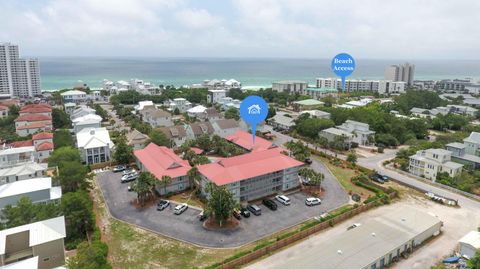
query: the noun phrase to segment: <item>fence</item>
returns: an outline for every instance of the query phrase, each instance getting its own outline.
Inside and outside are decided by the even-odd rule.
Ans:
[[[244,265],[249,263],[269,253],[273,252],[298,241],[316,233],[332,226],[352,217],[368,210],[376,206],[376,200],[369,203],[360,206],[328,220],[326,220],[314,226],[304,230],[300,231],[293,235],[275,242],[270,245],[260,249],[254,251],[224,264],[218,266],[217,268],[222,269],[229,269]],[[394,198],[397,194],[394,192],[388,194],[390,198]]]

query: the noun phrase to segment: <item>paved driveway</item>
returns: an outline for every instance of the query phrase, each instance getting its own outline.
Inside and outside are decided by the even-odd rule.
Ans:
[[[304,205],[305,194],[298,192],[289,196],[292,204],[288,207],[278,203],[278,211],[272,211],[261,204],[262,216],[251,215],[249,219],[242,218],[239,227],[232,231],[209,231],[204,229],[197,217],[201,211],[191,208],[178,216],[173,214],[173,209],[167,209],[160,212],[154,207],[139,209],[134,208],[129,202],[136,198],[136,193],[126,191],[129,183],[120,183],[121,174],[110,172],[97,173],[97,181],[100,186],[111,214],[116,218],[152,230],[160,234],[205,247],[235,247],[243,245],[307,220],[346,203],[348,198],[343,189],[332,185],[336,181],[333,177],[325,180],[324,187],[328,189],[321,206],[309,207]],[[321,164],[313,164],[316,166]]]

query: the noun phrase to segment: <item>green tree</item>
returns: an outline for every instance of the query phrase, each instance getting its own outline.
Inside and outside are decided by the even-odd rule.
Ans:
[[[163,146],[170,147],[172,146],[172,142],[167,137],[159,128],[153,130],[149,133],[150,141],[153,143],[159,146]]]
[[[267,119],[274,117],[276,115],[276,111],[274,107],[270,106],[269,105]]]
[[[240,118],[239,111],[235,108],[232,107],[225,111],[225,115],[224,115],[226,119],[230,119],[239,120]]]
[[[320,131],[334,126],[335,124],[332,120],[328,119],[312,118],[307,118],[303,117],[297,119],[295,129],[298,133],[302,135],[313,139],[317,138]]]
[[[67,264],[66,263],[68,269],[111,269],[112,267],[108,262],[107,258],[108,254],[108,245],[100,240],[95,240],[90,243],[86,241],[83,242],[78,245],[76,255],[68,259]]]
[[[206,151],[210,151],[212,148],[212,143],[208,134],[203,134],[205,135],[202,135],[196,139],[196,143],[198,146],[200,148]]]
[[[145,206],[145,201],[149,198],[153,196],[153,191],[157,182],[156,178],[151,173],[147,172],[141,172],[137,180],[131,183],[131,186],[133,190],[137,193],[137,198],[143,208],[144,204]],[[163,181],[163,176],[162,179]]]
[[[205,210],[207,214],[212,216],[218,222],[220,226],[231,216],[234,209],[238,206],[236,200],[234,200],[232,193],[224,186],[218,186],[213,183],[209,183],[207,186],[206,191],[208,193],[209,197]]]
[[[192,189],[197,187],[200,179],[200,174],[197,167],[192,167],[187,173],[188,179],[189,177],[189,182],[190,186]]]
[[[75,192],[79,190],[86,190],[90,189],[91,185],[90,178],[87,176],[88,172],[88,168],[77,161],[62,161],[58,167],[59,169],[58,175],[54,178],[61,184],[63,192]]]
[[[480,250],[477,250],[477,251],[474,257],[467,261],[468,268],[476,269],[480,269]]]
[[[180,113],[180,112],[179,108],[175,108],[173,114],[175,115],[179,115]]]
[[[61,162],[70,161],[81,162],[80,153],[78,149],[71,147],[62,147],[60,148],[56,148],[49,157],[48,160],[48,165],[51,167],[59,166]]]
[[[355,152],[356,151],[350,151],[347,156],[347,161],[353,164],[354,165],[356,164],[357,160],[357,156]]]
[[[33,204],[28,197],[21,197],[15,205],[6,205],[2,212],[2,216],[5,221],[3,224],[3,228],[10,228],[44,220],[55,217],[59,215],[59,211],[55,204],[41,204],[43,203]],[[1,223],[0,227],[2,227]]]
[[[69,131],[70,130],[64,129],[59,129],[57,130],[56,130],[53,138],[54,148],[57,149],[61,148],[62,147],[74,147],[75,145],[72,136]]]
[[[120,136],[117,140],[115,146],[115,151],[113,155],[113,157],[118,164],[129,164],[133,159],[133,147],[127,144],[126,138],[124,136]]]
[[[67,236],[66,240],[69,244],[74,246],[79,241],[84,240],[89,232],[93,231],[95,224],[95,219],[93,211],[93,205],[87,192],[81,191],[71,192],[63,194],[60,205],[61,210],[65,218],[67,229]]]
[[[295,141],[290,141],[286,143],[285,144],[285,145],[291,152],[295,158],[296,159],[303,162],[305,159],[309,158],[311,154],[310,150],[307,145],[303,144],[304,143],[300,141],[294,142]]]
[[[167,195],[167,191],[166,189],[171,182],[172,180],[173,179],[169,176],[166,175],[162,176],[162,177],[160,181],[161,186],[164,188],[164,195]]]
[[[65,111],[62,110],[57,108],[53,108],[52,113],[52,122],[53,126],[55,129],[64,128],[69,128],[71,127],[71,123],[70,119],[68,115]]]

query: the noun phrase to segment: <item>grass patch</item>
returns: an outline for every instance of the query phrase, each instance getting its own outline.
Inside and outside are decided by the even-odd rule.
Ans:
[[[204,207],[196,198],[194,193],[191,191],[188,191],[173,195],[168,198],[169,200],[174,201],[178,203],[187,203],[188,205],[197,207],[202,208]]]
[[[328,159],[315,156],[315,158],[321,162],[328,167],[328,168],[337,179],[347,192],[348,193],[355,193],[366,196],[372,196],[375,194],[368,190],[356,185],[352,183],[350,179],[356,175],[355,170],[350,169],[336,166],[330,163]]]

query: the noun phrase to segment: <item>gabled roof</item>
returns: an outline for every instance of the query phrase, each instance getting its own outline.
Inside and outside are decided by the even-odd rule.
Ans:
[[[220,113],[213,107],[209,108],[208,107],[205,111],[207,115],[207,118],[215,118],[220,117]]]
[[[270,149],[276,147],[272,142],[261,137],[256,136],[255,139],[255,144],[251,144],[253,143],[252,138],[252,134],[241,130],[239,130],[234,134],[226,137],[225,139],[245,149],[252,151],[258,151]]]
[[[83,149],[102,147],[109,146],[111,149],[114,145],[110,138],[107,128],[85,128],[76,134],[77,140],[77,144],[78,148],[85,148]]]
[[[415,108],[413,108],[409,111],[412,113],[416,113],[420,114],[428,112],[428,110],[427,109],[419,108],[413,107]]]
[[[50,105],[46,104],[30,104],[22,107],[19,112],[20,114],[29,113],[41,113],[52,112],[52,108]]]
[[[54,148],[54,144],[50,142],[44,142],[36,146],[36,151],[40,151],[53,150]]]
[[[132,129],[134,130],[126,135],[126,136],[128,144],[136,143],[141,142],[143,142],[149,139],[150,138],[146,135],[142,133],[135,129]]]
[[[187,136],[187,134],[185,128],[182,126],[173,126],[169,127],[163,127],[159,128],[169,139],[176,138],[183,138]]]
[[[209,134],[213,134],[214,132],[214,130],[212,124],[209,122],[199,122],[201,123],[196,122],[198,123],[193,123],[189,125],[190,128],[195,135]]]
[[[207,108],[201,105],[197,105],[197,106],[191,108],[186,111],[189,113],[203,113],[205,112]]]
[[[480,133],[476,132],[472,132],[469,136],[469,137],[466,138],[462,141],[473,143],[480,144]]]
[[[15,121],[16,122],[29,121],[29,122],[36,121],[51,121],[52,119],[51,117],[46,115],[40,114],[24,114],[26,115],[21,115],[16,118]]]
[[[10,176],[14,175],[19,176],[34,174],[37,172],[41,171],[45,171],[47,168],[47,164],[41,164],[34,162],[25,162],[27,163],[22,163],[18,165],[11,167],[0,169],[0,177],[5,176]]]
[[[2,105],[0,103],[0,110],[7,110],[10,108],[8,106]]]
[[[38,140],[49,139],[53,139],[53,133],[49,132],[40,132],[42,133],[35,134],[32,136],[32,140]]]
[[[233,119],[221,119],[214,122],[220,129],[228,129],[237,128],[239,127],[238,122]]]
[[[217,162],[198,166],[199,172],[217,185],[219,186],[255,177],[290,168],[297,167],[304,165],[305,164],[281,153],[276,149],[270,149],[268,150],[258,151],[237,156],[223,159]]]
[[[86,92],[78,90],[71,90],[61,93],[61,96],[74,95],[86,95]]]
[[[24,225],[0,231],[0,242],[4,242],[0,246],[0,255],[4,255],[6,247],[5,245],[7,235],[16,234],[25,231],[29,231],[29,247],[31,247],[67,237],[66,236],[65,223],[64,216],[58,217]]]
[[[30,124],[22,126],[17,127],[16,129],[18,130],[29,129],[33,129],[44,128],[53,124],[49,123],[48,123],[40,121],[41,122],[34,122]]]
[[[459,241],[461,243],[468,244],[475,248],[476,250],[480,249],[480,232],[478,231],[470,231],[469,233],[462,237]]]
[[[41,177],[37,178],[34,178],[23,180],[11,182],[6,184],[0,185],[0,199],[3,198],[23,194],[52,188],[52,181],[51,177]]]
[[[94,114],[86,114],[86,115],[78,117],[72,120],[72,123],[75,125],[81,125],[88,124],[101,123],[102,119],[102,117],[98,115]]]
[[[182,176],[186,176],[191,167],[188,163],[188,161],[183,160],[173,152],[173,150],[163,146],[159,146],[153,143],[151,143],[143,149],[135,150],[134,153],[135,157],[139,160],[146,169],[160,180],[162,176],[166,175],[174,178]]]
[[[14,148],[26,147],[33,146],[33,141],[31,140],[26,140],[24,141],[16,141],[11,143],[10,146]]]

